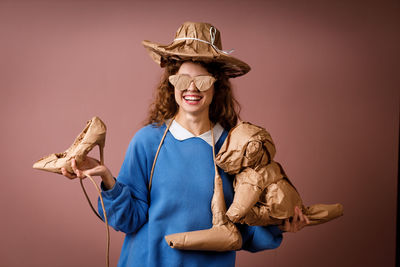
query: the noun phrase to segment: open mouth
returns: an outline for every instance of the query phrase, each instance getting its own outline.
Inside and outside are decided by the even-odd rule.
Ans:
[[[197,95],[186,95],[182,97],[184,98],[183,99],[189,104],[195,104],[199,103],[199,101],[204,97]]]

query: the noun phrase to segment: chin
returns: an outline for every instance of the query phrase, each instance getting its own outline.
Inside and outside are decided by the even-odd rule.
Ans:
[[[180,106],[181,110],[185,113],[195,115],[195,116],[203,114],[205,112],[207,112],[208,106],[201,105],[197,106],[187,105],[189,104],[183,104],[183,106]]]

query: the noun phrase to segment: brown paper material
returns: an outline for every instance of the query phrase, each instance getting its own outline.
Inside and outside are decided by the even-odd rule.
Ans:
[[[94,146],[99,145],[101,162],[103,162],[104,158],[103,153],[103,149],[105,144],[106,128],[105,124],[98,117],[94,117],[88,121],[86,126],[82,132],[77,136],[73,144],[65,151],[61,153],[54,153],[44,157],[34,163],[33,168],[37,169],[61,174],[61,168],[64,167],[68,172],[73,173],[71,165],[71,159],[75,158],[77,165],[79,166],[81,162],[85,159],[86,155],[92,150]]]
[[[171,248],[187,250],[195,250],[218,251],[223,251],[236,250],[240,249],[242,245],[242,241],[240,233],[236,228],[233,223],[222,225],[216,225],[209,229],[189,232],[173,234],[165,236],[165,239]]]
[[[221,64],[220,70],[227,76],[231,78],[243,75],[250,71],[250,66],[244,62],[230,55],[230,52],[224,51],[222,49],[221,35],[218,29],[208,23],[184,22],[177,31],[173,42],[167,45],[160,44],[146,40],[145,39],[142,43],[147,50],[151,58],[162,67],[165,67],[165,62],[169,60],[176,60],[180,61],[189,60],[207,62],[217,62]]]
[[[247,167],[244,171],[236,175],[235,184],[235,193],[233,202],[230,207],[226,215],[233,221],[237,222],[249,212],[250,208],[254,206],[259,200],[261,194],[263,190],[262,184],[262,180],[258,173],[253,170]]]
[[[294,207],[297,206],[301,208],[303,213],[311,220],[309,226],[326,222],[343,215],[343,206],[340,204],[317,204],[310,207],[305,207],[302,202],[301,198],[296,189],[287,177],[281,165],[273,160],[276,152],[274,144],[270,135],[265,129],[247,122],[241,122],[231,130],[229,134],[216,157],[217,165],[222,168],[225,172],[236,175],[234,184],[235,190],[234,199],[226,214],[231,221],[255,225],[282,224],[283,220],[294,216]]]
[[[314,225],[319,224],[326,222],[343,215],[343,207],[341,204],[337,203],[338,204],[316,204],[306,208],[304,212],[308,217],[310,221],[310,225]]]

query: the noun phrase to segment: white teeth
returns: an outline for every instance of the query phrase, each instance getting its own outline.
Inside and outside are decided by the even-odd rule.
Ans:
[[[190,101],[197,101],[201,99],[201,97],[186,96],[185,95],[184,99]]]

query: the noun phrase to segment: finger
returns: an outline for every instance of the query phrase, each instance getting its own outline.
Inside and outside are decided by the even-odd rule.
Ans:
[[[72,169],[76,175],[77,172],[77,167],[76,162],[74,158],[71,159],[71,165]]]
[[[292,225],[293,229],[293,232],[296,232],[300,230],[301,228],[301,223],[302,225],[301,219],[302,214],[300,209],[296,206],[295,209],[295,213]]]
[[[297,223],[299,218],[299,211],[297,205],[294,210],[294,214],[292,222],[295,223]]]
[[[302,215],[301,226],[300,225],[301,228],[299,230],[305,227],[307,223],[306,224],[306,220],[305,215]]]
[[[304,224],[305,222],[305,216],[299,208],[299,216],[301,224]]]
[[[298,230],[300,230],[305,227],[308,223],[309,222],[307,216],[303,214],[302,210],[299,210],[300,223],[298,227]]]
[[[305,217],[307,225],[308,224],[310,224],[310,221],[306,215]]]
[[[70,179],[72,179],[76,178],[76,175],[72,174],[68,172],[67,172],[65,168],[62,168],[61,171],[63,175]]]
[[[84,177],[83,178],[87,177],[91,176],[90,177],[98,175],[98,171],[97,173],[96,168],[91,168],[93,169],[89,169],[82,172]]]
[[[77,176],[81,178],[81,171],[82,170],[78,169],[76,160],[74,159],[76,158],[72,158],[71,162],[71,166],[74,172]]]
[[[96,171],[96,168],[91,168],[93,169],[90,169],[83,171],[83,173],[85,177],[90,176],[95,176],[99,173]]]
[[[83,178],[83,174],[82,171],[81,171],[77,169],[76,168],[76,173],[77,177],[82,179]]]
[[[76,170],[77,172],[77,177],[82,179],[86,177],[85,173],[86,172],[78,169]]]
[[[305,221],[299,221],[299,222],[296,227],[297,227],[297,229],[298,231],[302,229],[302,227],[303,229],[305,225]]]
[[[64,169],[66,168],[61,168],[61,171],[63,175],[69,178],[72,178],[70,177],[71,175]]]

